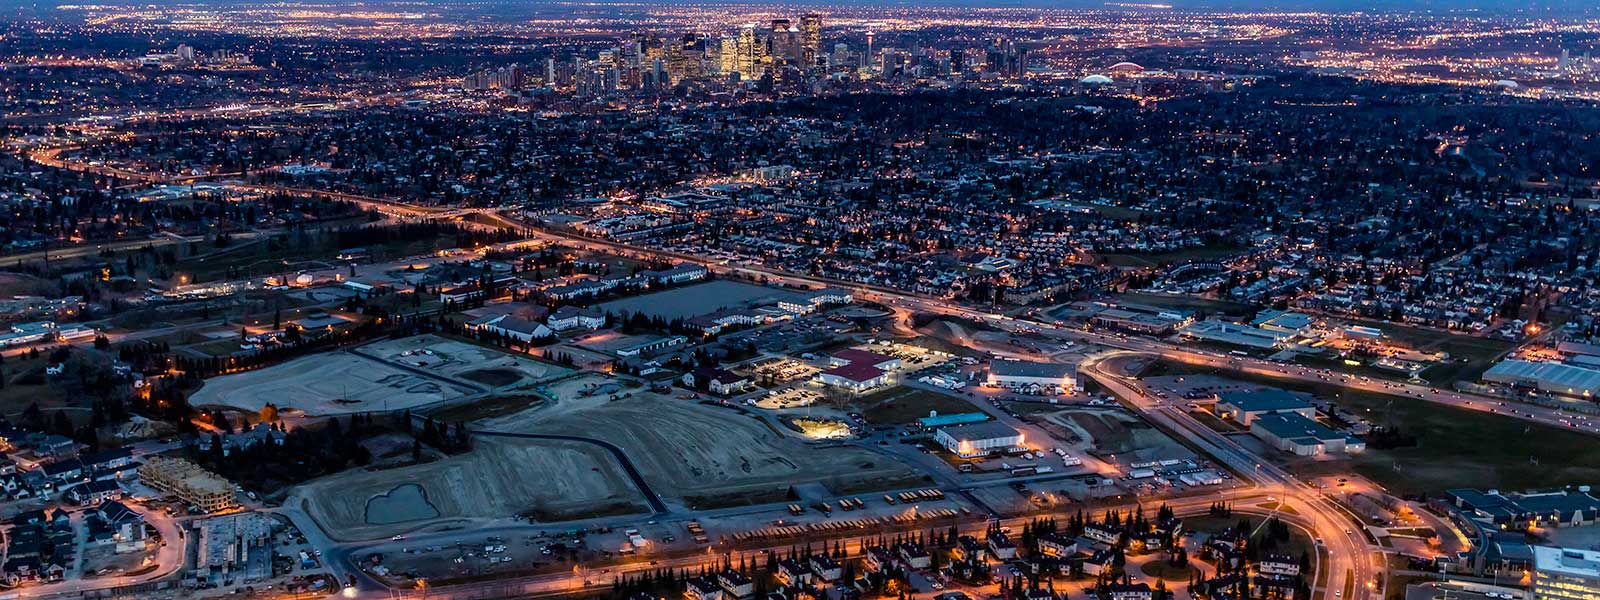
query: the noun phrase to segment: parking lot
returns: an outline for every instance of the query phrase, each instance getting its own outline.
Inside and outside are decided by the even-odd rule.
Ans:
[[[771,391],[765,395],[752,401],[756,407],[769,410],[777,410],[810,406],[823,399],[823,394],[815,389],[809,389],[805,387],[791,387]]]
[[[761,360],[744,370],[760,385],[767,386],[777,385],[812,377],[821,370],[819,366],[795,359],[786,357],[779,357]]]

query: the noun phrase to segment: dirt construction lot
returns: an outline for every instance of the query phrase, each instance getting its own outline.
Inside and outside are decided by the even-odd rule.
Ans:
[[[471,394],[474,390],[390,366],[378,361],[342,351],[336,351],[304,357],[267,368],[212,378],[190,398],[191,405],[200,406],[212,405],[232,407],[254,412],[270,401],[282,409],[303,411],[309,415],[324,415],[421,407]]]
[[[637,391],[625,392],[612,401],[610,395],[581,397],[553,388],[558,398],[554,405],[481,423],[481,429],[511,432],[583,435],[606,440],[622,448],[658,494],[701,508],[781,500],[790,486],[818,482],[836,494],[916,485],[920,479],[902,465],[866,449],[830,443],[811,444],[776,431],[760,420],[735,409]],[[569,389],[579,389],[591,382],[570,381]]]
[[[633,488],[609,454],[592,444],[542,440],[488,439],[479,437],[472,452],[421,465],[378,471],[353,471],[323,478],[296,490],[295,495],[307,499],[307,509],[324,528],[348,540],[376,539],[408,531],[445,526],[465,518],[502,518],[531,513],[537,521],[556,521],[647,510],[640,494]]]
[[[1120,461],[1126,463],[1159,460],[1194,458],[1194,453],[1137,416],[1119,407],[1076,407],[1037,414],[1034,418],[1055,436],[1064,433],[1079,441],[1067,444],[1069,448],[1087,451],[1099,456],[1116,455]]]
[[[442,376],[492,388],[515,387],[568,374],[572,371],[563,367],[461,341],[453,340],[430,334],[378,342],[360,347],[357,352],[396,364],[419,369]]]

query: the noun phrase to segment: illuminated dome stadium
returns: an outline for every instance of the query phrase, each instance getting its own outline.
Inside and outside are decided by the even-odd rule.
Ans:
[[[1521,87],[1517,82],[1510,80],[1506,80],[1504,79],[1494,82],[1493,86],[1501,87],[1509,89],[1515,89]]]
[[[1099,74],[1092,74],[1081,79],[1079,83],[1091,85],[1101,85],[1112,84],[1113,80],[1109,77]]]
[[[1138,64],[1124,61],[1115,64],[1110,67],[1108,71],[1117,72],[1135,73],[1145,71],[1145,68]]]

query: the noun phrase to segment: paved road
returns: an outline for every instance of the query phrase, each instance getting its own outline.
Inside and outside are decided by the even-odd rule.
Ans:
[[[1341,598],[1348,588],[1354,600],[1368,599],[1371,591],[1366,584],[1380,574],[1373,571],[1373,549],[1351,521],[1316,489],[1300,481],[1284,470],[1252,453],[1230,438],[1193,419],[1188,412],[1148,394],[1137,378],[1120,373],[1106,364],[1120,357],[1155,357],[1120,351],[1090,357],[1080,364],[1079,372],[1092,378],[1125,402],[1134,406],[1148,418],[1203,450],[1238,473],[1251,477],[1269,489],[1276,487],[1280,498],[1296,500],[1316,536],[1325,541],[1323,547],[1328,553],[1327,587],[1319,588],[1326,599],[1330,588]]]

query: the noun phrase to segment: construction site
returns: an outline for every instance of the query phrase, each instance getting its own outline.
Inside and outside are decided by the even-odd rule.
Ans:
[[[307,511],[328,531],[345,540],[379,539],[400,533],[459,525],[472,519],[507,519],[515,517],[544,522],[646,511],[643,495],[630,484],[612,456],[599,447],[581,442],[481,437],[471,452],[420,465],[373,471],[351,471],[316,480],[294,490],[287,505],[305,499]]]
[[[608,382],[590,376],[566,380],[548,390],[556,401],[534,409],[480,422],[479,429],[511,433],[569,434],[593,438],[620,447],[658,494],[696,509],[771,502],[784,498],[792,486],[820,484],[835,494],[908,487],[921,479],[913,470],[879,454],[841,442],[809,441],[783,425],[737,407],[673,397],[644,391],[607,387]]]
[[[226,510],[237,506],[234,487],[229,481],[187,460],[156,455],[146,458],[137,471],[141,482],[157,491],[174,496],[200,511],[208,513]]]

